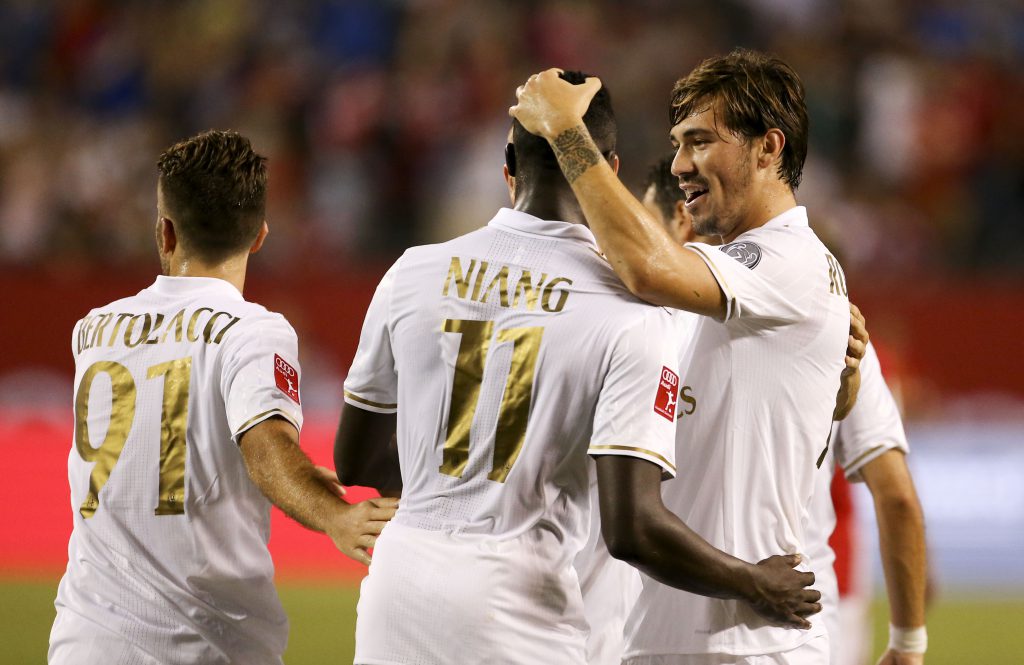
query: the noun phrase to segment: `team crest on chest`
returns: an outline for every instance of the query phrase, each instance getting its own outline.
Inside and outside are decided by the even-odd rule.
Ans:
[[[719,246],[720,250],[736,260],[749,269],[755,268],[761,260],[762,252],[761,248],[755,243],[747,241],[742,241]]]

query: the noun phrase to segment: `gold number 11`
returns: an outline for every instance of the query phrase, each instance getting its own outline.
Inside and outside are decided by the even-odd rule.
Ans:
[[[469,459],[470,431],[480,394],[486,360],[492,337],[493,321],[454,320],[445,319],[442,331],[461,335],[452,388],[447,433],[439,469],[442,473],[461,478]],[[496,343],[513,343],[512,359],[499,411],[495,440],[492,469],[488,475],[489,479],[498,482],[505,481],[523,446],[531,402],[534,373],[543,333],[543,327],[523,327],[498,330]]]
[[[128,369],[119,363],[111,361],[99,361],[90,366],[83,375],[75,400],[75,441],[77,450],[83,461],[96,463],[90,475],[89,489],[80,509],[81,514],[88,519],[94,515],[99,503],[98,495],[107,482],[111,473],[119,458],[132,427],[136,408],[136,385]],[[191,365],[191,356],[156,365],[147,369],[147,380],[164,376],[163,399],[160,428],[160,446],[159,495],[155,515],[184,514],[184,485],[186,454],[186,433]],[[110,376],[112,396],[110,420],[105,437],[98,448],[91,445],[88,424],[89,396],[95,377],[102,372]]]

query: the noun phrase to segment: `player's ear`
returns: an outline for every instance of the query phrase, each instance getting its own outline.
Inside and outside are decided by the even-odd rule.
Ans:
[[[269,232],[269,227],[266,221],[264,220],[257,236],[249,249],[249,254],[254,254],[260,250]]]
[[[514,178],[516,175],[516,157],[515,148],[513,144],[510,142],[506,144],[504,151],[505,155],[505,165],[508,175]]]
[[[613,150],[607,154],[606,158],[613,171],[613,173],[617,174],[619,169],[620,163],[619,155]]]
[[[515,177],[511,175],[507,163],[503,167],[503,174],[507,187],[510,199],[513,205],[515,204],[515,191],[516,181]]]
[[[760,139],[759,143],[758,166],[762,168],[772,167],[781,158],[781,154],[785,144],[785,136],[783,132],[777,128],[773,128],[768,130],[764,136]]]
[[[695,236],[692,224],[692,219],[685,209],[685,200],[676,200],[673,210],[673,223],[677,225],[680,242],[685,243],[694,241]]]
[[[158,251],[161,256],[172,254],[175,251],[177,244],[176,230],[173,221],[168,218],[162,216],[158,218],[156,225],[156,236]]]

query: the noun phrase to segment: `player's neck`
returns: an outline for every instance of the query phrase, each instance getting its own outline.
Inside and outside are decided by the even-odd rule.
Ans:
[[[514,205],[514,209],[541,219],[550,220],[557,220],[572,223],[586,224],[585,217],[570,189],[565,192],[528,192],[521,196],[518,196]]]
[[[231,284],[241,293],[243,292],[246,273],[248,254],[231,257],[215,264],[207,264],[197,259],[186,256],[172,258],[165,270],[165,274],[174,277],[204,277],[221,279]]]
[[[743,220],[728,233],[722,235],[723,243],[730,243],[743,233],[762,226],[783,213],[797,206],[794,192],[787,186],[783,185],[779,187],[770,187],[759,197],[749,209]]]

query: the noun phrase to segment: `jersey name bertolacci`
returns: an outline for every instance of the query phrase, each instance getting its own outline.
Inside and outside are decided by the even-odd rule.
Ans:
[[[808,513],[818,461],[826,447],[844,360],[850,320],[846,283],[840,265],[810,229],[804,207],[795,207],[722,247],[693,243],[686,246],[704,261],[719,284],[726,301],[725,321],[702,317],[696,325],[692,344],[683,344],[680,353],[681,416],[677,433],[677,456],[690,462],[663,490],[664,504],[711,544],[751,563],[775,554],[806,553]],[[818,621],[811,630],[792,630],[771,625],[741,601],[715,599],[682,592],[645,578],[643,590],[628,623],[626,657],[666,654],[719,653],[737,655],[763,654],[794,648],[825,630]]]
[[[344,386],[349,405],[384,413],[397,411],[397,437],[403,484],[402,502],[394,521],[415,528],[451,533],[513,538],[537,528],[558,532],[567,560],[579,550],[587,536],[590,509],[587,455],[629,455],[661,466],[665,477],[675,474],[674,433],[678,383],[671,311],[645,304],[630,295],[600,253],[588,227],[543,219],[503,208],[486,227],[449,242],[409,249],[382,279],[366,316],[357,353]]]
[[[68,465],[74,526],[69,545],[69,565],[58,590],[57,607],[90,620],[162,660],[178,662],[279,662],[287,638],[287,622],[273,586],[273,568],[268,549],[270,504],[250,479],[237,442],[241,434],[270,417],[282,417],[299,429],[302,424],[296,335],[284,317],[243,299],[237,289],[226,281],[210,278],[162,276],[142,292],[92,311],[75,326],[71,343],[76,367],[74,386],[75,434]]]

